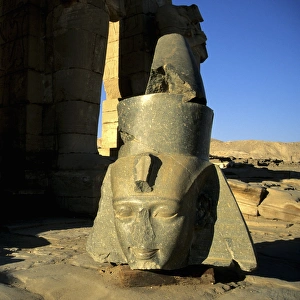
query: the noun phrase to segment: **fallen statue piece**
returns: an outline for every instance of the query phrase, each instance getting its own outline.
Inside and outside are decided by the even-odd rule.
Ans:
[[[209,150],[213,117],[213,111],[204,104],[206,100],[201,78],[194,57],[186,40],[182,35],[174,33],[162,36],[158,41],[153,61],[150,77],[145,95],[125,99],[118,103],[119,128],[124,144],[120,149],[118,159],[110,165],[102,186],[99,210],[87,242],[87,251],[97,262],[110,262],[118,264],[128,264],[131,269],[159,269],[172,270],[182,268],[189,265],[206,264],[218,266],[229,266],[236,262],[242,270],[250,271],[256,268],[256,259],[251,239],[245,223],[231,191],[220,169],[209,162]]]

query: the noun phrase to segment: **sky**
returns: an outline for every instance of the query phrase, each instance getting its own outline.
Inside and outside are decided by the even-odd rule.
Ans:
[[[200,25],[207,37],[207,45],[208,56],[207,60],[201,64],[201,73],[207,98],[207,104],[214,112],[214,118],[211,137],[223,141],[246,140],[259,140],[283,142],[300,142],[300,0],[181,0],[173,0],[173,5],[189,5],[196,4],[199,8],[204,21]]]

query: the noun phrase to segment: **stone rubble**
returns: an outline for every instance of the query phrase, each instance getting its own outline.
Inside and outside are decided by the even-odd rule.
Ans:
[[[246,215],[258,216],[259,215],[269,219],[277,219],[300,223],[300,173],[296,170],[300,169],[300,163],[283,162],[283,160],[273,159],[237,159],[233,157],[225,157],[211,156],[211,162],[219,166],[227,178],[228,183],[239,205],[241,212]]]

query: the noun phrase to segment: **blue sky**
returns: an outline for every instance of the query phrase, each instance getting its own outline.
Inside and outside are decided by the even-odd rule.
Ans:
[[[295,142],[300,141],[300,32],[300,0],[214,0],[188,1],[173,0],[173,5],[186,5],[197,4],[205,21],[200,24],[207,37],[208,59],[201,66],[201,72],[207,96],[207,104],[214,112],[214,121],[212,131],[212,137],[223,141],[244,140],[261,140],[285,142]]]

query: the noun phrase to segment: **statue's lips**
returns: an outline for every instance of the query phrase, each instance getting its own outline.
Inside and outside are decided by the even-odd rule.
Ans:
[[[135,248],[131,248],[136,259],[143,260],[147,260],[153,258],[156,254],[158,250],[159,249],[153,249]]]

